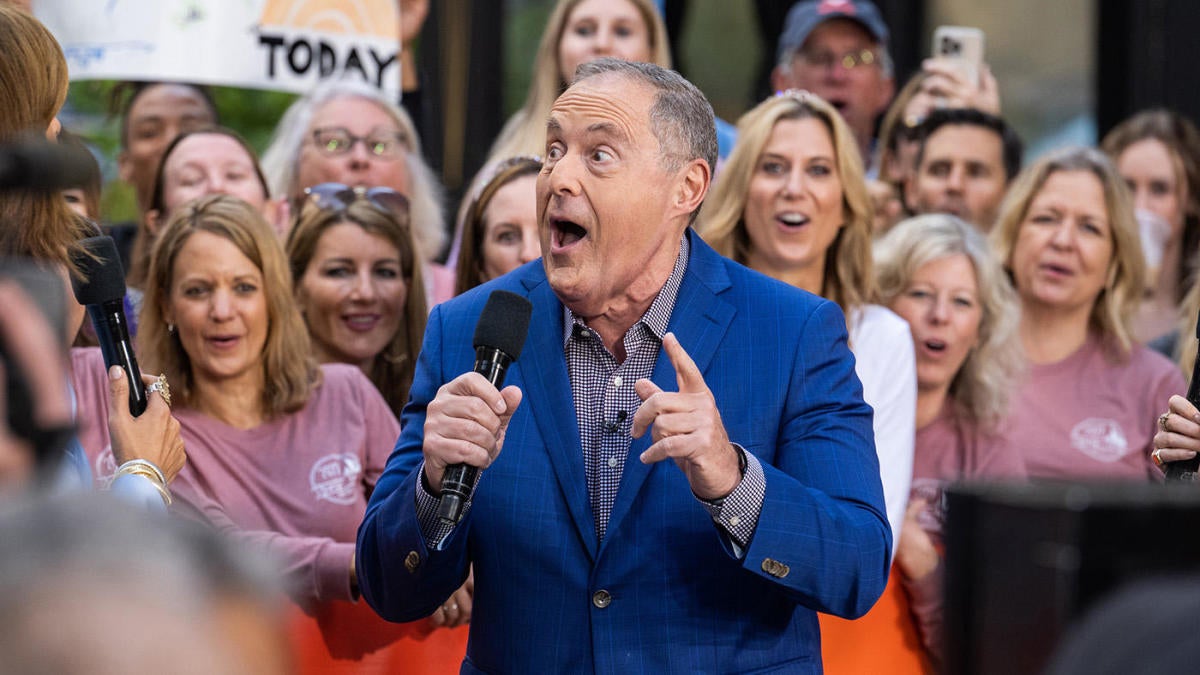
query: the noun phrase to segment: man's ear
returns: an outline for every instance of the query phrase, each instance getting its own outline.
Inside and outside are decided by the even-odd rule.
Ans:
[[[673,207],[684,214],[689,214],[698,209],[707,194],[711,181],[711,170],[706,160],[697,158],[690,161],[680,172]]]

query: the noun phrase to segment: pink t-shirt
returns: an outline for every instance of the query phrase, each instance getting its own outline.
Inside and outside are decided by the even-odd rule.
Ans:
[[[1022,480],[1026,474],[1020,455],[1012,449],[1001,431],[987,432],[964,420],[956,412],[948,400],[936,419],[917,430],[915,440],[914,472],[910,499],[924,499],[928,503],[916,519],[940,553],[944,551],[944,530],[946,514],[944,492],[946,486],[959,480],[971,481],[988,480],[1007,481]],[[909,607],[924,645],[934,662],[941,663],[943,613],[942,580],[944,568],[939,560],[938,568],[921,579],[911,579],[899,574],[909,599]]]
[[[1028,376],[1014,399],[1008,423],[1008,442],[1022,457],[1030,478],[1063,479],[1158,479],[1161,475],[1150,459],[1157,415],[1166,408],[1169,396],[1184,393],[1187,385],[1180,371],[1164,357],[1138,344],[1126,361],[1114,361],[1094,334],[1077,352],[1056,363],[1030,366]]]
[[[178,503],[193,508],[219,528],[240,531],[240,536],[267,547],[282,563],[296,585],[294,592],[299,599],[318,600],[350,600],[349,570],[357,529],[365,512],[367,500],[399,435],[399,423],[371,382],[353,365],[323,364],[323,381],[300,411],[274,419],[252,430],[238,430],[193,410],[177,407],[172,412],[179,421],[188,461],[170,487]],[[98,349],[73,349],[74,375],[81,411],[106,411],[107,385],[102,357]],[[104,486],[116,470],[103,416],[81,415],[80,440],[92,464],[97,483]]]

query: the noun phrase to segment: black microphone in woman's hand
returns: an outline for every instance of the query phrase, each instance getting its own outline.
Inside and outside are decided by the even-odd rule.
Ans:
[[[81,240],[82,250],[75,255],[74,260],[83,278],[72,275],[72,287],[77,301],[85,306],[94,327],[107,369],[117,365],[123,367],[129,386],[129,405],[132,416],[139,416],[147,407],[147,398],[135,355],[124,310],[124,300],[126,289],[123,270],[114,240],[107,236],[96,236]]]
[[[533,306],[528,299],[508,291],[498,290],[491,293],[478,320],[473,340],[476,355],[474,371],[481,374],[498,389],[502,387],[508,367],[518,359],[527,336]],[[454,526],[461,519],[466,502],[470,499],[479,471],[477,467],[464,464],[454,464],[446,468],[442,481],[442,490],[438,510],[439,520]]]
[[[1165,464],[1164,470],[1167,481],[1176,482],[1194,482],[1197,478],[1197,472],[1200,468],[1200,453],[1191,459],[1169,462]],[[1193,373],[1186,396],[1187,400],[1196,406],[1200,408],[1200,357],[1197,357],[1193,367]],[[1200,342],[1200,315],[1197,316],[1196,339]],[[1181,334],[1180,339],[1186,339]]]

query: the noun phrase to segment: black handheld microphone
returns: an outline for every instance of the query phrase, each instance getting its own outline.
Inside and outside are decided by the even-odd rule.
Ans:
[[[85,306],[95,330],[107,369],[117,364],[123,368],[129,385],[129,405],[132,416],[140,416],[147,406],[147,398],[130,337],[123,302],[126,291],[124,274],[114,240],[107,236],[97,236],[82,240],[83,252],[76,255],[75,262],[84,276],[82,282],[72,274],[72,287],[77,301]]]
[[[533,306],[525,297],[500,289],[490,295],[480,315],[473,338],[476,355],[473,371],[482,375],[498,389],[502,387],[507,369],[519,356],[527,336]],[[444,523],[455,526],[461,518],[465,504],[470,498],[479,471],[477,467],[464,464],[455,464],[446,468],[442,481],[442,492],[438,508],[438,517]]]
[[[1164,468],[1166,480],[1173,482],[1195,482],[1197,478],[1197,472],[1200,468],[1200,453],[1191,459],[1171,462],[1166,463]],[[1194,405],[1200,407],[1200,354],[1193,365],[1193,374],[1185,398]],[[1197,317],[1196,339],[1200,341],[1200,316]]]

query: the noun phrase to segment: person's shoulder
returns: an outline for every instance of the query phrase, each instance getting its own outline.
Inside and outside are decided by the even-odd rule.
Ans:
[[[509,292],[525,297],[530,297],[539,286],[548,282],[540,259],[525,264],[510,273],[477,286],[436,306],[435,310],[441,312],[445,317],[464,316],[478,316],[493,291],[501,290]]]
[[[857,308],[854,312],[852,322],[854,324],[853,337],[857,342],[876,341],[890,343],[901,338],[911,340],[911,330],[908,322],[884,306],[873,304],[866,304]]]
[[[1183,380],[1183,374],[1175,363],[1160,353],[1146,346],[1136,343],[1131,350],[1128,367],[1135,372],[1143,373],[1146,377],[1156,380],[1168,379],[1173,380]]]

